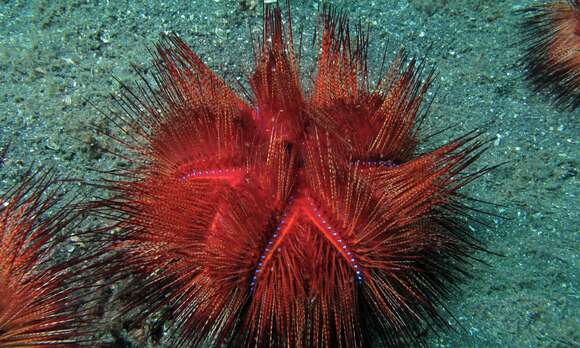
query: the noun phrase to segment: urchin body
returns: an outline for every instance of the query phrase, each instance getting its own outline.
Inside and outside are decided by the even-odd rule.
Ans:
[[[94,265],[99,253],[95,250],[86,251],[65,261],[55,260],[56,252],[65,246],[68,238],[82,219],[81,212],[70,198],[65,200],[58,191],[61,185],[50,172],[25,177],[22,182],[0,197],[0,347],[69,347],[94,346],[94,336],[97,330],[97,325],[91,305],[92,301],[87,295],[88,289],[94,289],[97,276]]]
[[[573,110],[577,109],[580,104],[580,0],[559,1],[534,6],[524,10],[525,16],[523,24],[524,34],[524,42],[528,45],[523,59],[526,70],[526,77],[533,85],[536,91],[547,91],[552,100],[564,109]]]
[[[480,144],[473,133],[427,153],[416,155],[420,106],[432,75],[422,76],[413,59],[406,64],[401,53],[372,90],[366,76],[366,35],[351,40],[346,17],[326,10],[322,15],[317,73],[309,93],[302,88],[291,38],[285,35],[279,8],[265,11],[264,32],[255,71],[249,80],[253,95],[247,100],[236,95],[177,36],[166,37],[157,47],[157,89],[143,81],[141,97],[129,90],[119,103],[127,113],[120,123],[124,132],[134,140],[130,145],[137,156],[125,179],[111,183],[116,196],[108,201],[126,232],[120,235],[117,247],[125,256],[126,271],[145,277],[145,296],[133,304],[149,303],[151,310],[167,305],[172,308],[180,334],[176,342],[194,346],[207,342],[215,346],[340,347],[365,347],[374,336],[390,346],[422,343],[420,332],[434,322],[445,325],[438,307],[459,279],[465,259],[476,247],[458,217],[464,214],[458,189],[476,176],[461,173],[478,156]]]

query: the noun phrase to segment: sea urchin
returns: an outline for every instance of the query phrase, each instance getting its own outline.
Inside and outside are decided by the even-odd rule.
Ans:
[[[524,10],[525,18],[523,25],[525,34],[524,39],[527,45],[527,50],[523,58],[526,69],[526,77],[534,86],[536,90],[546,90],[551,92],[552,99],[564,108],[575,110],[580,104],[580,0],[572,0],[564,1],[560,0],[552,3],[537,5]]]
[[[422,344],[422,331],[434,325],[447,325],[439,309],[464,271],[466,259],[478,246],[466,229],[464,198],[458,190],[481,173],[464,174],[465,169],[481,154],[482,144],[476,131],[432,151],[417,155],[418,119],[423,116],[421,104],[432,79],[416,61],[399,54],[383,77],[371,88],[366,63],[368,37],[363,31],[351,37],[346,16],[327,7],[321,14],[317,67],[310,92],[303,90],[292,38],[291,20],[286,31],[279,7],[265,8],[263,38],[258,45],[255,70],[248,80],[253,94],[246,99],[235,94],[175,35],[165,36],[156,47],[154,84],[143,78],[136,89],[126,87],[118,103],[123,113],[112,119],[122,130],[115,138],[130,151],[131,169],[108,184],[114,194],[105,204],[124,232],[118,234],[116,249],[124,255],[122,270],[143,277],[142,296],[136,294],[127,311],[145,304],[148,312],[170,306],[179,334],[176,346],[210,344],[214,346],[253,347],[362,347],[377,339],[389,346]]]
[[[58,262],[56,255],[72,235],[66,233],[74,229],[83,220],[78,206],[72,205],[73,200],[64,200],[58,189],[62,187],[49,171],[26,177],[21,183],[14,187],[0,199],[0,347],[77,347],[91,344],[96,327],[94,322],[88,320],[92,318],[91,298],[86,296],[89,289],[93,288],[96,281],[95,262],[98,252],[85,252]]]

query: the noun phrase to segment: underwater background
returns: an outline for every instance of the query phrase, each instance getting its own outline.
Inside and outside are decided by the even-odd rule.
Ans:
[[[291,1],[294,31],[303,35],[305,48],[310,48],[319,5],[331,3],[348,12],[353,24],[359,20],[371,29],[369,58],[372,76],[377,77],[384,50],[391,60],[402,45],[409,54],[427,58],[427,65],[436,67],[437,75],[430,95],[436,94],[430,113],[423,127],[426,134],[452,127],[424,145],[429,148],[479,127],[485,129],[491,146],[476,166],[481,168],[507,162],[463,190],[473,197],[500,205],[483,208],[502,217],[489,217],[488,228],[477,228],[474,234],[486,243],[487,248],[498,255],[484,253],[476,255],[484,263],[474,262],[472,268],[473,278],[462,285],[463,293],[446,305],[456,318],[448,318],[454,330],[430,338],[432,347],[580,347],[580,300],[579,296],[580,210],[577,164],[580,157],[578,113],[562,111],[548,102],[544,96],[535,94],[524,81],[519,59],[523,54],[517,10],[539,2],[527,0],[430,0],[318,1]],[[150,67],[148,51],[163,32],[174,31],[190,44],[206,63],[230,82],[246,78],[252,68],[252,37],[260,37],[262,2],[257,0],[225,0],[179,1],[0,1],[0,151],[10,143],[10,148],[0,160],[0,193],[13,184],[32,166],[54,167],[65,176],[95,182],[100,176],[95,170],[107,171],[119,165],[105,150],[111,147],[111,139],[97,132],[109,133],[113,126],[97,109],[107,110],[111,103],[110,95],[120,89],[113,77],[130,84],[136,77],[130,63],[145,71]],[[125,333],[126,346],[140,346],[130,333]]]

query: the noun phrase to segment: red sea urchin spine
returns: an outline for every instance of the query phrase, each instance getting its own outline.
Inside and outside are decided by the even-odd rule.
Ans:
[[[35,177],[29,177],[0,199],[0,347],[77,347],[91,344],[91,335],[95,333],[96,324],[89,321],[91,311],[90,300],[86,297],[88,289],[94,287],[96,281],[91,266],[96,258],[96,254],[73,257],[66,261],[59,262],[54,259],[56,254],[70,236],[64,233],[81,221],[80,211],[66,207],[59,208],[60,204],[71,204],[70,200],[62,201],[58,190],[60,185],[51,178],[51,174],[39,174]]]
[[[480,247],[465,228],[467,211],[458,190],[482,173],[464,174],[466,168],[479,156],[482,146],[476,131],[430,152],[417,155],[418,127],[422,101],[432,79],[414,59],[407,61],[401,52],[373,89],[367,79],[366,58],[368,40],[365,34],[351,37],[346,16],[327,9],[321,14],[318,63],[312,91],[303,91],[289,33],[285,34],[280,8],[266,7],[255,71],[249,79],[253,94],[249,102],[237,97],[177,36],[167,36],[157,45],[155,87],[144,78],[139,85],[140,94],[128,88],[118,101],[125,114],[115,120],[125,137],[118,141],[130,150],[133,167],[120,178],[109,183],[114,196],[103,203],[121,228],[115,248],[125,258],[119,272],[135,274],[145,281],[126,309],[127,313],[151,313],[164,306],[172,309],[179,336],[172,341],[177,347],[202,345],[242,347],[363,347],[377,339],[387,346],[423,344],[422,330],[447,323],[438,310],[462,276],[468,256]]]
[[[550,90],[554,100],[565,108],[575,110],[580,104],[580,0],[569,0],[539,5],[523,10],[526,15],[523,25],[525,35],[524,40],[528,46],[523,59],[526,69],[526,76],[533,84],[536,90]]]

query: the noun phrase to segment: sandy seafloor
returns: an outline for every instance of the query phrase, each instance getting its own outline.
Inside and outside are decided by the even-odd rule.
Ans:
[[[463,284],[464,292],[448,304],[460,324],[451,323],[455,330],[430,338],[432,347],[580,347],[579,253],[580,249],[577,166],[579,157],[579,114],[559,110],[529,88],[517,63],[520,56],[517,10],[535,2],[528,0],[399,0],[349,1],[333,1],[371,27],[371,66],[377,67],[386,44],[391,58],[401,45],[421,57],[432,42],[428,60],[438,71],[434,89],[439,90],[426,126],[426,130],[457,126],[432,142],[434,146],[476,127],[485,126],[486,134],[493,139],[492,146],[476,166],[483,167],[507,161],[505,165],[482,178],[465,190],[474,197],[503,205],[491,210],[505,218],[490,218],[491,229],[479,229],[474,233],[486,242],[489,249],[505,256],[478,255],[492,266],[475,263],[473,269],[474,279]],[[12,145],[0,170],[0,189],[5,189],[32,164],[53,167],[72,177],[93,181],[99,176],[92,169],[109,169],[115,166],[114,160],[102,151],[111,140],[94,133],[93,126],[106,131],[113,126],[85,101],[104,107],[111,103],[109,95],[120,89],[113,76],[125,82],[135,79],[129,63],[147,67],[149,57],[147,51],[163,31],[176,31],[190,44],[208,64],[233,78],[246,76],[252,66],[249,30],[260,32],[261,4],[254,8],[251,1],[217,0],[178,1],[168,0],[143,3],[121,1],[0,1],[0,147],[11,141]],[[295,29],[302,25],[305,38],[312,36],[318,1],[292,2]],[[127,333],[125,343],[119,339],[116,346],[146,346]]]

